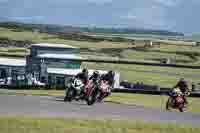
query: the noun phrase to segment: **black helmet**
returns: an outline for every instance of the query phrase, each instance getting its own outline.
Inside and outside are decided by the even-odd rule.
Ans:
[[[99,77],[99,75],[100,75],[98,71],[94,71],[93,73],[94,77]]]
[[[82,71],[84,73],[88,73],[88,71],[85,67]]]
[[[110,70],[108,73],[108,75],[113,76],[115,75],[114,71]]]

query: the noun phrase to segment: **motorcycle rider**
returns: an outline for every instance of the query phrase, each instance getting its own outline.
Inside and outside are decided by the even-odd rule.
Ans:
[[[114,81],[114,73],[111,69],[107,74],[102,75],[101,80],[105,80],[109,82],[108,83],[110,87],[108,88],[109,90],[107,95],[106,96],[106,97],[110,95],[111,93],[111,88],[113,87]]]
[[[93,82],[98,84],[98,83],[100,79],[100,73],[98,71],[94,71],[93,74],[89,79],[89,80],[93,80]]]
[[[79,79],[82,80],[83,84],[85,84],[86,86],[88,79],[88,71],[85,67],[82,71],[82,72],[79,73],[74,77]]]
[[[88,82],[88,69],[85,68],[82,70],[83,71],[77,74],[77,75],[74,77],[80,79],[84,85],[84,86],[80,93],[81,93],[81,96],[80,97],[83,95],[83,92],[85,91],[85,87],[87,85]],[[78,96],[77,97],[78,97]],[[77,98],[78,99],[78,98]]]
[[[189,92],[189,89],[188,82],[183,78],[182,77],[174,87],[175,88],[179,88],[183,95],[183,97],[185,104],[188,104],[187,96]]]
[[[89,79],[90,80],[92,80],[96,87],[96,89],[100,89],[97,87],[99,87],[100,75],[99,71],[94,71],[93,74]]]
[[[112,87],[113,87],[114,81],[114,73],[111,69],[107,74],[103,75],[102,75],[101,79],[104,80],[108,81],[108,84]]]

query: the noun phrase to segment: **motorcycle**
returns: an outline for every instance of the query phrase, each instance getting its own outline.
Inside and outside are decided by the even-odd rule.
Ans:
[[[180,90],[174,89],[172,92],[172,94],[174,98],[170,97],[168,99],[166,103],[166,109],[169,110],[171,109],[169,108],[176,109],[177,109],[181,112],[183,112],[185,107],[185,103],[182,92]]]
[[[67,85],[65,93],[64,101],[67,102],[65,101],[71,102],[74,98],[75,100],[76,96],[79,96],[81,91],[84,86],[84,85],[81,80],[76,78],[72,78],[69,84]]]
[[[98,87],[97,83],[95,84],[93,80],[89,80],[87,85],[86,86],[86,90],[84,98],[86,101],[88,105],[93,105],[96,101],[97,98],[99,94],[98,88],[96,87]]]
[[[110,90],[109,87],[110,87],[108,83],[109,82],[105,80],[101,80],[99,88],[100,90],[100,94],[97,99],[97,102],[102,102],[103,99],[109,94],[110,94]]]

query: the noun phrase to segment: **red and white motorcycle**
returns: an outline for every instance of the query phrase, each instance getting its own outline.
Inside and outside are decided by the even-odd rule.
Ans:
[[[98,97],[97,98],[97,102],[102,102],[103,99],[111,93],[111,91],[110,87],[108,83],[109,82],[105,80],[101,80],[100,84],[99,89],[100,92]]]
[[[88,105],[93,105],[96,101],[97,98],[96,98],[98,94],[98,88],[97,90],[98,87],[94,82],[93,80],[89,80],[85,88],[86,92],[85,93],[84,99],[85,99]]]

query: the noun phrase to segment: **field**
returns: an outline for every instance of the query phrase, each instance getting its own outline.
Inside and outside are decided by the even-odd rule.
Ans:
[[[93,69],[110,70],[115,70],[119,72],[120,72],[121,78],[121,79],[136,83],[137,82],[142,82],[145,84],[154,85],[158,85],[162,87],[172,88],[176,83],[179,79],[181,77],[183,77],[189,81],[190,85],[191,85],[192,81],[194,83],[199,83],[199,70],[195,69],[182,69],[178,68],[162,67],[149,66],[133,65],[114,64],[94,63],[85,63],[81,66]]]
[[[25,55],[26,55],[30,52],[25,48],[0,48],[0,56],[11,57],[25,57]]]
[[[19,117],[11,118],[3,117],[1,118],[0,119],[0,129],[2,133],[55,133],[66,133],[70,132],[77,133],[103,133],[101,132],[108,133],[139,133],[137,132],[144,133],[170,133],[168,132],[177,133],[195,133],[200,132],[200,129],[182,126],[162,124],[157,124],[138,122],[117,121],[105,120],[98,121],[96,120],[77,120],[71,119],[67,120],[63,119],[58,119],[36,118],[23,118]]]
[[[55,35],[51,35],[44,33],[39,33],[39,34],[28,31],[24,31],[20,32],[10,29],[0,28],[0,37],[3,38],[7,38],[13,40],[17,40],[24,41],[28,40],[37,43],[43,43],[43,42],[47,43],[64,44],[72,45],[73,46],[83,48],[128,48],[132,46],[129,44],[120,43],[106,42],[99,42],[99,43],[83,41],[78,41],[68,40],[60,39],[59,37]]]
[[[59,38],[58,36],[41,33],[39,34],[28,31],[18,31],[4,28],[0,28],[0,38],[7,38],[13,40],[27,40],[38,43],[42,42],[55,43],[61,43],[70,45],[80,47],[80,54],[85,57],[99,58],[103,59],[108,57],[110,59],[116,57],[118,58],[129,59],[137,61],[154,62],[159,63],[162,59],[169,58],[173,60],[178,64],[191,65],[196,66],[200,66],[200,47],[195,47],[189,42],[186,43],[178,42],[175,44],[170,41],[162,40],[161,45],[156,45],[150,48],[146,47],[142,44],[138,44],[134,45],[128,42],[112,42],[104,41],[100,42],[80,41],[67,40]],[[151,66],[133,65],[113,64],[93,63],[83,63],[82,67],[86,67],[96,69],[106,69],[104,70],[112,69],[121,72],[121,80],[126,80],[132,82],[143,82],[144,84],[157,85],[164,87],[172,87],[177,81],[181,77],[185,77],[191,83],[199,83],[200,72],[197,70],[189,69],[185,69],[165,67],[157,67]],[[0,56],[9,56],[24,57],[29,51],[24,48],[0,48]]]
[[[105,102],[120,104],[124,104],[142,106],[151,108],[155,108],[161,110],[165,110],[165,102],[166,102],[168,97],[166,96],[149,95],[137,94],[116,93],[115,93],[111,93],[113,94],[109,97],[105,99]],[[64,95],[64,91],[54,90],[17,90],[13,92],[10,92],[10,94],[25,95],[42,96],[46,96],[63,97]],[[200,99],[198,98],[189,98],[189,103],[190,105],[187,111],[190,112],[195,113],[199,113],[200,111]]]

